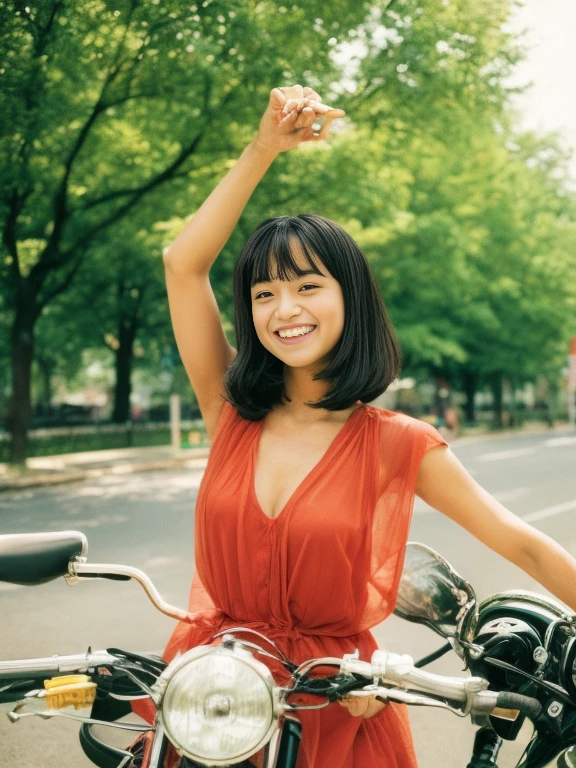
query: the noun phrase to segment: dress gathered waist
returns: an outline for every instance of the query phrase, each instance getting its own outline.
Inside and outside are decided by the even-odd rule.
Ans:
[[[257,619],[241,619],[231,616],[219,608],[190,614],[188,621],[193,627],[201,631],[204,636],[208,632],[212,632],[212,636],[216,634],[225,628],[230,629],[240,627],[245,627],[261,633],[272,639],[287,639],[294,642],[307,637],[330,637],[336,638],[361,636],[370,631],[365,630],[343,634],[325,631],[317,627],[303,627],[287,620],[272,618],[267,620]]]

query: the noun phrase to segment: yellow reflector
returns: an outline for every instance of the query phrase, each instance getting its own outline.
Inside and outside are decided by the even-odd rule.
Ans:
[[[85,675],[71,675],[53,678],[44,681],[44,686],[47,691],[46,699],[50,709],[58,709],[73,705],[75,709],[87,706],[94,702],[96,695],[97,684],[92,682],[89,676]]]

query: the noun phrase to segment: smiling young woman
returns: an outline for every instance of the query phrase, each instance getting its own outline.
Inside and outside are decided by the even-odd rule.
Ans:
[[[225,396],[245,419],[260,420],[273,410],[307,422],[347,416],[357,401],[370,402],[387,389],[400,371],[400,351],[379,288],[362,251],[351,237],[335,222],[316,214],[271,218],[260,225],[246,244],[234,268],[234,291],[238,355],[224,377]],[[310,334],[285,345],[275,331],[289,325],[316,326]]]
[[[212,445],[195,509],[195,567],[189,603],[192,621],[178,623],[163,654],[167,661],[197,645],[221,643],[213,634],[240,624],[267,634],[295,664],[310,658],[358,653],[368,661],[377,645],[371,630],[392,613],[396,599],[415,494],[466,528],[480,540],[527,571],[576,610],[576,563],[562,548],[515,517],[475,483],[435,429],[423,421],[370,405],[400,373],[400,351],[377,282],[361,249],[338,224],[316,213],[268,218],[251,235],[236,263],[233,280],[237,350],[227,342],[208,275],[255,187],[277,155],[305,141],[325,140],[331,120],[345,113],[322,104],[319,94],[300,85],[273,90],[256,137],[164,254],[170,310],[179,351],[199,403]],[[296,768],[417,768],[405,706],[366,699],[342,701],[343,706],[298,712],[304,730]],[[283,666],[267,660],[278,685],[288,680]],[[136,701],[134,710],[151,721],[154,713],[152,706]],[[172,751],[165,768],[174,768],[181,762]],[[319,115],[327,118],[320,132],[311,127]],[[283,338],[278,331],[297,328],[303,333]],[[253,755],[248,764],[261,765],[261,755]]]

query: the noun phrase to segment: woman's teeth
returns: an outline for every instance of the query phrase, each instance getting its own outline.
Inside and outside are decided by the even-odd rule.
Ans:
[[[312,331],[316,326],[304,326],[299,328],[278,331],[278,335],[282,338],[289,338],[297,336],[301,336],[306,334]]]

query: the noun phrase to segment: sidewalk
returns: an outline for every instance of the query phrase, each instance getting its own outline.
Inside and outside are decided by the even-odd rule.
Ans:
[[[210,448],[174,449],[170,446],[154,447],[129,448],[65,454],[27,459],[26,469],[16,469],[10,465],[0,463],[0,492],[10,490],[78,481],[112,474],[116,475],[166,469],[189,469],[201,471],[205,468]],[[569,424],[561,424],[551,429],[545,425],[477,434],[472,433],[456,439],[450,443],[455,446],[468,444],[489,439],[500,439],[505,437],[535,434],[546,432],[550,437],[575,434],[574,430]]]
[[[117,449],[74,453],[32,458],[27,459],[25,468],[17,469],[8,464],[0,463],[0,492],[9,490],[77,481],[112,474],[120,474],[167,469],[194,469],[201,471],[206,465],[209,452],[209,448],[174,449],[170,446]]]

